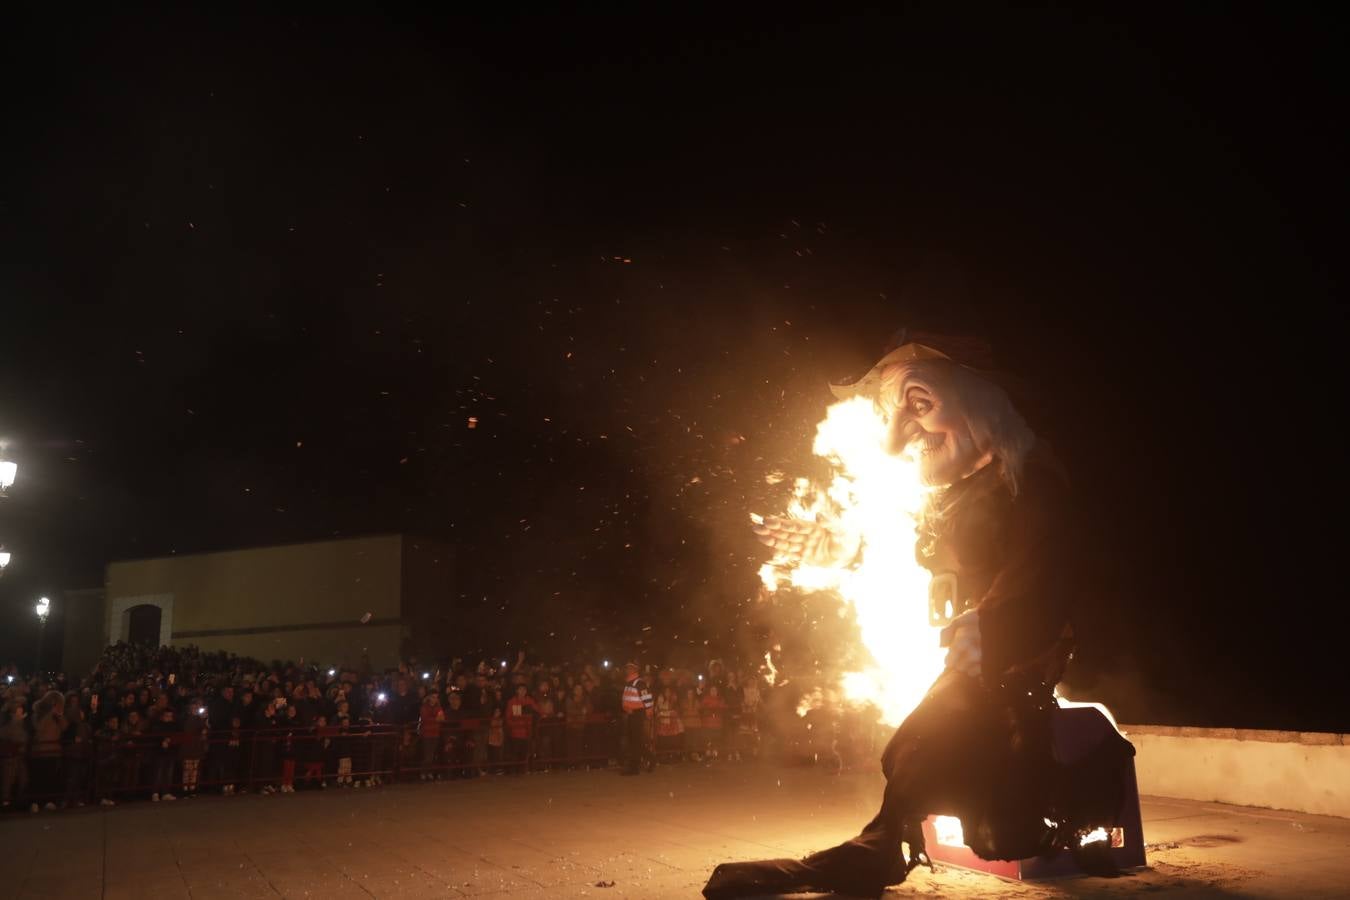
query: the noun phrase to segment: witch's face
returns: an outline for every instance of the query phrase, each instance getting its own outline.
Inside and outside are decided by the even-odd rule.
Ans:
[[[966,408],[952,379],[945,377],[942,365],[929,364],[908,367],[900,374],[896,407],[891,419],[887,452],[898,454],[911,447],[918,457],[921,477],[929,485],[942,486],[951,484],[970,474],[978,467],[983,453],[977,446],[969,426]]]

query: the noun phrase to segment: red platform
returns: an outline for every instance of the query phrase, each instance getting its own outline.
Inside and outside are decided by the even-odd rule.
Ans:
[[[1069,852],[1062,852],[1047,856],[1013,861],[983,860],[956,838],[960,823],[948,817],[930,817],[924,822],[923,829],[928,852],[933,861],[978,871],[1016,881],[1054,878],[1076,874],[1080,871]],[[1098,709],[1090,707],[1074,707],[1057,710],[1054,719],[1054,747],[1057,761],[1070,763],[1080,758],[1097,745],[1113,726]],[[1115,823],[1101,823],[1110,836],[1112,857],[1119,869],[1128,870],[1146,866],[1140,806],[1133,763],[1130,759],[1124,804]]]

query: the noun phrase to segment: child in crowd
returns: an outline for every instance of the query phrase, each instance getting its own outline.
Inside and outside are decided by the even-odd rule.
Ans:
[[[181,736],[172,706],[160,710],[159,719],[150,731],[156,740],[151,755],[152,768],[152,791],[151,800],[157,802],[162,800],[172,801],[177,799],[170,789],[174,786],[174,776],[178,755],[178,746]]]
[[[709,685],[706,693],[701,702],[703,735],[702,736],[706,749],[706,756],[716,759],[719,755],[720,745],[723,732],[723,722],[727,707],[718,685],[714,683]]]
[[[94,796],[100,805],[105,807],[116,805],[112,795],[116,790],[119,771],[118,758],[118,746],[121,739],[119,717],[115,712],[104,716],[102,722],[92,737],[94,752]]]
[[[207,723],[205,717],[205,707],[195,706],[184,717],[184,727],[180,748],[180,760],[182,768],[183,793],[185,797],[195,795],[198,789],[201,760],[205,753]]]
[[[685,691],[680,710],[681,716],[685,731],[684,745],[690,759],[695,762],[700,762],[703,757],[703,735],[702,718],[703,714],[698,693],[694,687],[688,687]]]
[[[295,705],[287,705],[284,720],[281,727],[285,729],[279,740],[278,748],[280,752],[281,768],[280,792],[285,793],[294,793],[294,783],[297,760],[297,735],[301,730],[298,723],[299,711]]]
[[[673,685],[665,687],[656,700],[655,705],[657,752],[663,761],[668,761],[681,755],[684,749],[684,734],[685,728],[681,715],[676,689]]]
[[[428,690],[423,699],[420,710],[418,728],[420,750],[418,764],[420,781],[436,780],[436,774],[438,745],[440,741],[445,720],[445,714],[440,702],[439,694],[434,690]]]
[[[503,760],[505,735],[505,722],[502,707],[494,706],[489,724],[487,741],[488,749],[488,760],[492,767],[495,774],[501,774],[502,770],[501,765]]]
[[[86,720],[84,710],[78,705],[68,704],[65,716],[66,726],[63,736],[63,764],[65,772],[63,807],[84,807],[88,788],[88,780],[93,757],[92,730]]]

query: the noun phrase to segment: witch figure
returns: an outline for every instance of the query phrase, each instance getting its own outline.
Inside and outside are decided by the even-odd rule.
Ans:
[[[987,345],[975,340],[901,332],[878,363],[859,379],[831,386],[837,397],[870,396],[888,418],[888,451],[917,453],[923,480],[936,488],[917,529],[916,559],[931,572],[930,614],[942,627],[939,640],[948,648],[945,669],[887,744],[881,760],[886,784],[879,812],[853,839],[803,858],[724,863],[716,868],[702,893],[710,900],[810,891],[873,897],[904,880],[916,865],[929,864],[921,824],[930,814],[959,817],[967,845],[983,859],[1020,860],[1070,850],[1090,872],[1107,858],[1081,845],[1089,828],[1114,824],[1122,805],[1133,747],[1115,731],[1070,763],[1057,759],[1053,745],[1054,692],[1073,650],[1073,612],[1083,593],[1074,576],[1074,527],[1065,472],[1010,399],[1010,379],[994,373]],[[857,541],[823,523],[769,518],[756,530],[761,540],[789,559],[819,565],[849,565],[859,551]]]

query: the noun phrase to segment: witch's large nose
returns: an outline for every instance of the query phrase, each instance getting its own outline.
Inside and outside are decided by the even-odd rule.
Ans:
[[[887,436],[885,451],[892,455],[898,455],[919,436],[921,430],[917,424],[906,416],[897,413],[893,418]]]

